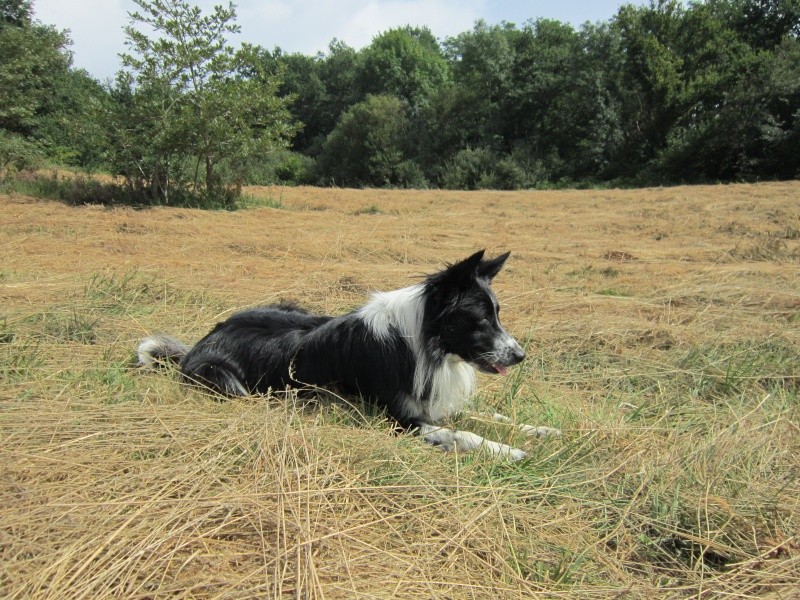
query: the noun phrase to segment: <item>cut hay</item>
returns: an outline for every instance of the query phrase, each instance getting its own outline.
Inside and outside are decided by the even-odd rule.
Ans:
[[[0,196],[0,592],[3,598],[520,598],[538,593],[563,598],[750,597],[792,598],[800,587],[800,241],[799,184],[795,183],[623,191],[467,193],[251,188],[251,205],[281,206],[226,213],[163,208],[149,210],[74,208],[19,196]],[[373,289],[395,289],[479,248],[513,252],[507,268],[495,283],[507,327],[526,345],[528,360],[505,379],[480,377],[476,409],[563,430],[563,437],[534,441],[486,417],[465,415],[454,424],[527,449],[530,459],[512,465],[486,456],[443,454],[411,437],[394,435],[390,422],[356,400],[300,403],[293,394],[225,401],[185,387],[172,373],[142,373],[131,366],[137,339],[160,330],[192,342],[236,308],[281,300],[296,301],[318,311],[341,312],[359,305]]]

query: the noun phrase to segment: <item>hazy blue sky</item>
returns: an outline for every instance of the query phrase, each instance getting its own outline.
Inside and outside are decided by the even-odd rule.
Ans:
[[[429,27],[436,37],[443,38],[470,29],[476,20],[481,18],[492,24],[506,21],[521,24],[529,19],[552,18],[578,26],[587,21],[606,21],[614,15],[620,5],[628,3],[644,4],[643,0],[600,0],[593,2],[580,2],[573,0],[544,1],[436,0],[340,0],[325,2],[318,0],[238,0],[237,5],[237,21],[242,30],[239,40],[261,45],[271,49],[279,45],[284,51],[311,54],[326,50],[329,42],[335,37],[356,48],[367,46],[375,35],[390,28],[407,24]],[[102,80],[114,76],[120,65],[118,54],[124,50],[122,27],[128,23],[128,12],[134,10],[135,4],[130,0],[34,0],[34,16],[40,22],[71,31],[74,65]],[[222,4],[225,0],[198,0],[197,4],[206,12],[215,4]]]

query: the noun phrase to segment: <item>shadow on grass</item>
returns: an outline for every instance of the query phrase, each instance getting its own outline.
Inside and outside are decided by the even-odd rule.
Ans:
[[[169,206],[218,210],[235,210],[241,207],[239,194],[232,191],[226,191],[220,195],[211,195],[203,191],[195,191],[185,188],[179,188],[171,190],[169,199],[165,199],[159,194],[154,194],[150,189],[129,186],[113,180],[80,174],[63,174],[56,172],[49,173],[22,171],[0,177],[0,193],[15,193],[62,202],[71,206],[90,205],[117,206],[128,206],[136,208],[145,208],[155,206]]]

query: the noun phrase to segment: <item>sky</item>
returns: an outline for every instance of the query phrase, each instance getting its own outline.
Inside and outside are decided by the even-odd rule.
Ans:
[[[599,0],[592,2],[572,0],[544,1],[426,0],[237,0],[237,20],[242,34],[230,40],[233,44],[246,42],[272,49],[279,46],[286,53],[297,52],[308,55],[326,51],[330,41],[335,38],[357,49],[367,46],[375,35],[392,28],[405,25],[427,26],[437,38],[442,39],[471,29],[476,20],[483,19],[491,25],[506,21],[520,25],[529,19],[548,18],[570,23],[577,28],[585,22],[606,21],[615,15],[619,6],[626,3],[643,4],[643,0]],[[137,8],[132,0],[33,0],[34,18],[42,23],[69,30],[75,67],[85,69],[94,77],[102,81],[113,78],[120,66],[119,53],[125,51],[123,27],[129,24],[128,14]],[[196,4],[207,14],[215,4],[227,4],[227,0],[196,0]]]

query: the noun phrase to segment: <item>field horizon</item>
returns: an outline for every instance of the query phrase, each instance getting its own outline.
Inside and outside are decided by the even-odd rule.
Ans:
[[[0,595],[6,598],[293,598],[513,598],[530,596],[612,598],[689,597],[800,598],[800,205],[800,181],[773,183],[618,190],[475,192],[246,187],[246,209],[231,212],[174,208],[74,207],[17,194],[0,195]],[[293,393],[224,401],[181,384],[174,373],[147,373],[132,367],[137,340],[165,331],[191,344],[236,309],[280,301],[293,301],[314,311],[337,314],[359,307],[373,291],[402,288],[482,247],[491,255],[511,250],[511,258],[494,283],[506,328],[526,347],[527,359],[504,378],[480,375],[473,409],[451,424],[527,450],[529,458],[513,464],[480,453],[461,455],[439,452],[411,436],[393,435],[391,422],[353,398],[301,402]],[[561,439],[532,440],[477,415],[495,410],[519,422],[560,428]]]

